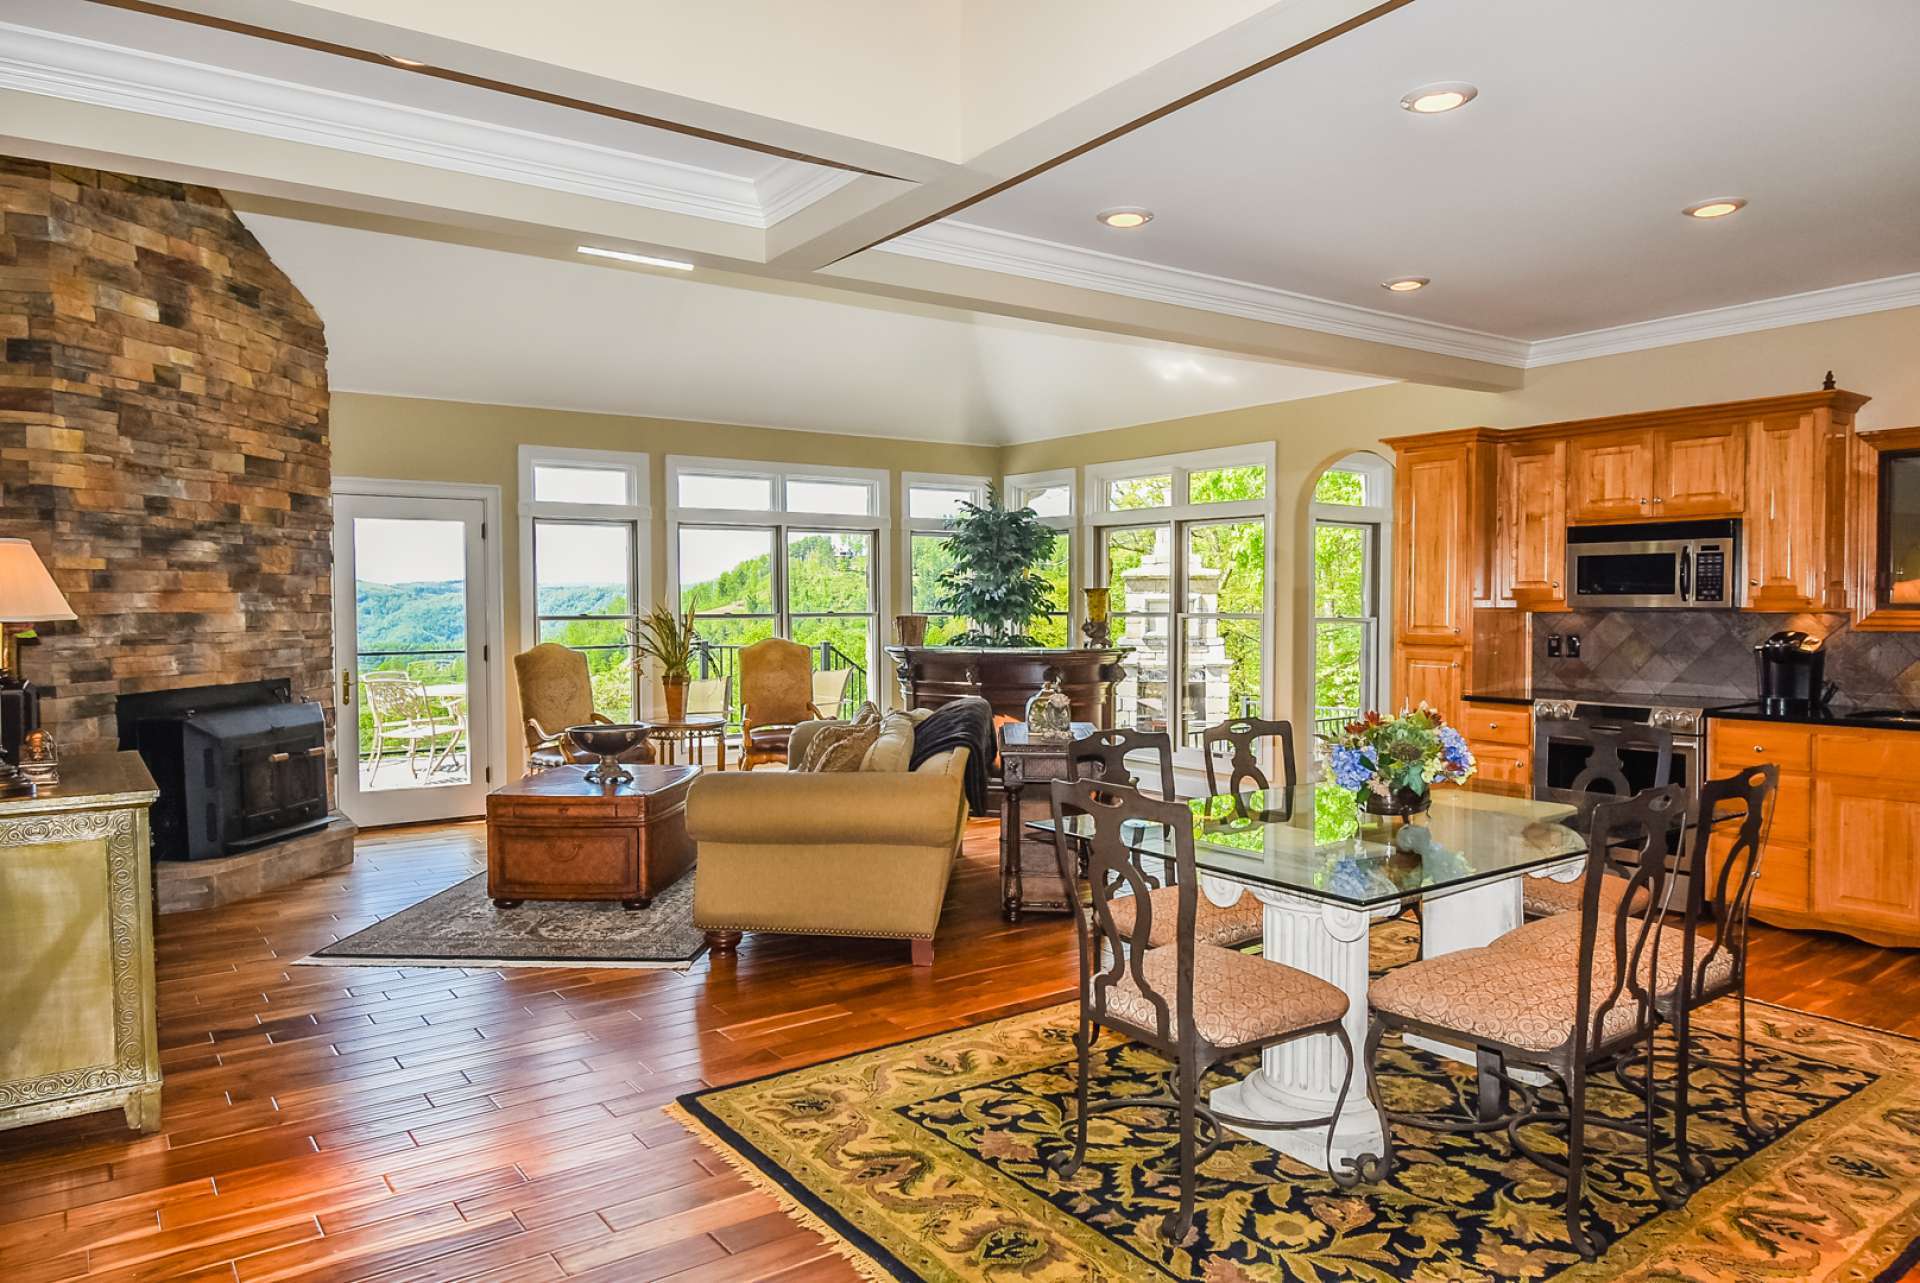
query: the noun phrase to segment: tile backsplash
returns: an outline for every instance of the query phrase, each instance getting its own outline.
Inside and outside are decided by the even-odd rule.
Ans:
[[[1920,706],[1920,633],[1864,633],[1851,631],[1845,615],[1684,610],[1592,611],[1536,614],[1532,620],[1533,688],[1536,695],[1582,698],[1629,692],[1704,702],[1734,702],[1758,697],[1752,647],[1776,631],[1792,628],[1827,638],[1826,678],[1838,687],[1834,707]],[[1577,658],[1548,656],[1548,635],[1579,634],[1582,654]]]

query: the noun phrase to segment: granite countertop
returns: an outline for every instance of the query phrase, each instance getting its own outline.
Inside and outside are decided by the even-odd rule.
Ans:
[[[1783,713],[1765,711],[1756,702],[1709,709],[1706,715],[1711,719],[1750,721],[1800,725],[1920,731],[1920,710],[1891,706],[1879,706],[1861,709],[1837,709],[1816,710],[1805,713]]]

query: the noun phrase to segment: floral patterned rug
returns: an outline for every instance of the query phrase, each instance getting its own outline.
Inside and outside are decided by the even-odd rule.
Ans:
[[[1385,1185],[1346,1189],[1257,1143],[1234,1137],[1201,1165],[1197,1225],[1183,1244],[1163,1241],[1157,1226],[1179,1190],[1168,1115],[1148,1110],[1096,1114],[1087,1164],[1070,1181],[1055,1177],[1044,1160],[1061,1149],[1073,1091],[1072,1007],[1065,1005],[684,1097],[671,1111],[873,1279],[976,1280],[1480,1280],[1484,1279],[1895,1280],[1920,1260],[1920,1041],[1757,1004],[1750,1008],[1755,1116],[1780,1130],[1769,1142],[1748,1137],[1720,1072],[1699,1070],[1691,1135],[1712,1176],[1681,1210],[1662,1212],[1648,1184],[1636,1139],[1590,1128],[1590,1225],[1608,1246],[1597,1263],[1583,1264],[1566,1239],[1560,1180],[1512,1152],[1504,1135],[1450,1136],[1412,1130],[1397,1133],[1402,1164]],[[1469,1110],[1472,1071],[1388,1041],[1390,1101],[1399,1108]],[[1106,1034],[1097,1052],[1095,1095],[1161,1091],[1168,1065],[1157,1053]],[[1708,1051],[1731,1054],[1731,1003],[1704,1013]],[[1375,956],[1411,953],[1411,927],[1395,922],[1376,929]],[[1632,1118],[1640,1103],[1617,1085],[1596,1087],[1595,1108]],[[1549,1153],[1557,1143],[1542,1127],[1529,1138]]]

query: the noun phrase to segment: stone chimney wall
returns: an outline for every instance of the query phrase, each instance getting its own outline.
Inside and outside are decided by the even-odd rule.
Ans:
[[[30,537],[80,618],[40,628],[42,642],[21,647],[21,669],[43,692],[43,718],[66,751],[114,745],[114,702],[121,693],[284,676],[331,711],[331,479],[325,339],[320,319],[215,190],[0,156],[0,535]]]

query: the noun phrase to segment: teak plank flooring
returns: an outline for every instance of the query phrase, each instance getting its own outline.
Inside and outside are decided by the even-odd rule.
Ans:
[[[254,1283],[299,1278],[545,1283],[550,1280],[850,1280],[853,1270],[658,1110],[676,1095],[1069,999],[1074,977],[1073,941],[1064,918],[1033,917],[1015,926],[1000,920],[995,824],[972,826],[929,970],[910,967],[904,944],[749,936],[735,960],[672,971],[313,968],[288,964],[484,867],[484,827],[470,823],[364,834],[354,866],[231,908],[160,918],[157,935],[165,1131],[150,1137],[127,1133],[117,1112],[0,1133],[0,1268],[7,1283],[167,1279]],[[1876,949],[1837,936],[1758,929],[1751,982],[1755,997],[1920,1036],[1920,954]]]

